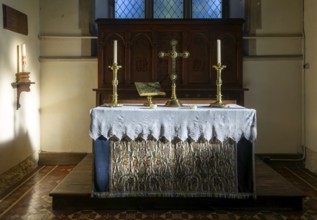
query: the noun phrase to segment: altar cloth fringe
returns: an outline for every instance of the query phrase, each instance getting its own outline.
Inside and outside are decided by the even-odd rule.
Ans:
[[[95,140],[102,136],[108,139],[115,138],[119,140],[126,138],[133,140],[140,138],[147,140],[152,138],[159,140],[164,137],[166,140],[171,141],[177,139],[183,141],[190,139],[196,141],[202,139],[210,141],[216,139],[222,142],[229,138],[237,142],[243,137],[250,141],[255,141],[257,135],[256,124],[256,111],[253,109],[248,109],[241,106],[231,104],[223,108],[210,108],[209,106],[199,105],[197,109],[193,110],[186,105],[182,108],[170,108],[159,105],[157,109],[150,109],[140,105],[128,105],[118,108],[112,108],[98,107],[91,109],[90,113],[91,117],[90,137]]]
[[[95,192],[93,191],[91,195],[92,197],[97,198],[120,198],[141,197],[157,197],[162,198],[166,197],[185,198],[211,198],[232,199],[254,199],[255,195],[252,193],[203,193],[199,192],[195,193],[182,192],[184,193],[164,192],[153,193],[145,192],[135,192],[123,193],[101,192]]]

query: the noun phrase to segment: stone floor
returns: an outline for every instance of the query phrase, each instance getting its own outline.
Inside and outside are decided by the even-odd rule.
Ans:
[[[49,195],[50,192],[75,166],[41,166],[27,179],[17,187],[1,198],[0,203],[0,219],[25,219],[36,220],[63,219],[67,220],[72,219],[113,219],[117,220],[124,219],[156,220],[163,219],[175,220],[198,219],[226,219],[230,220],[239,219],[268,219],[272,220],[279,219],[283,220],[288,219],[304,219],[313,220],[317,219],[317,176],[313,174],[301,166],[294,166],[288,163],[280,165],[273,165],[272,167],[281,174],[295,186],[303,191],[306,197],[304,200],[304,209],[300,211],[280,210],[276,211],[264,210],[66,210],[60,211],[52,210],[52,199]]]

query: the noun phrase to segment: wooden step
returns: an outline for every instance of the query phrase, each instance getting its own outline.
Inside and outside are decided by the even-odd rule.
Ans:
[[[261,160],[256,157],[255,164],[256,199],[231,199],[209,198],[171,198],[167,197],[155,198],[142,197],[136,198],[109,198],[105,199],[91,198],[91,194],[93,187],[92,167],[93,163],[93,158],[92,154],[88,154],[50,193],[53,199],[53,209],[216,209],[220,208],[225,209],[260,209],[279,210],[283,209],[301,210],[304,196],[302,192],[296,188],[284,178]]]

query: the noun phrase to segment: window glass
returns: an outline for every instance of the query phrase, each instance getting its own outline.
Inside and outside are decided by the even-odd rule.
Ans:
[[[120,19],[132,18],[131,19],[145,18],[145,7],[144,0],[115,0],[115,18]]]
[[[192,18],[221,18],[222,16],[222,0],[192,0]]]
[[[159,19],[184,18],[184,0],[114,0],[115,6],[115,18],[120,19],[126,19],[130,18],[132,19],[145,18],[146,9],[147,10],[153,9],[153,18]],[[192,0],[191,3],[192,14],[192,18],[222,18],[222,8],[223,0]],[[149,1],[153,2],[153,8],[149,8],[145,9],[145,1]],[[189,7],[186,4],[185,7]]]
[[[162,19],[179,18],[183,18],[183,0],[154,0],[153,11],[154,18]]]

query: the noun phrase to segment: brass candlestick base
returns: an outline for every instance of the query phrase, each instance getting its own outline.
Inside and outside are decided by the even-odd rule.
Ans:
[[[216,83],[217,87],[217,91],[216,102],[210,104],[210,107],[216,107],[221,108],[225,106],[225,105],[222,101],[222,96],[221,89],[222,83],[221,74],[223,69],[227,67],[225,65],[221,65],[221,63],[216,64],[218,65],[213,65],[213,68],[215,68],[217,72],[217,81]]]
[[[167,107],[181,107],[183,106],[181,102],[177,99],[176,92],[176,85],[174,80],[172,83],[172,94],[170,100],[167,101],[165,105]],[[173,76],[176,77],[176,75]]]
[[[167,107],[182,107],[183,106],[181,102],[177,99],[171,99],[167,101],[165,105]]]
[[[224,108],[225,106],[225,104],[224,103],[220,103],[216,101],[216,102],[210,104],[210,107],[215,108]]]
[[[177,99],[176,92],[176,85],[175,80],[176,82],[177,75],[173,75],[171,76],[172,82],[172,92],[170,100],[167,101],[165,105],[167,107],[181,107],[183,106],[181,102]]]
[[[117,85],[118,87],[117,73],[120,68],[122,68],[122,66],[120,66],[115,63],[114,62],[112,66],[108,66],[113,72],[113,78],[112,82],[113,88],[112,102],[108,104],[104,104],[103,106],[108,107],[122,107],[123,105],[124,104],[119,104],[118,102]]]
[[[114,103],[108,103],[101,106],[106,107],[122,107],[123,105],[124,104]]]

